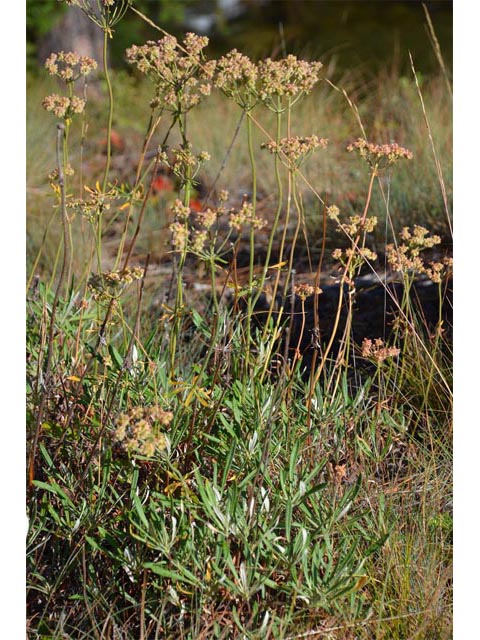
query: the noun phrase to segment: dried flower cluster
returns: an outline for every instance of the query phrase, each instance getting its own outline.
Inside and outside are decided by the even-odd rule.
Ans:
[[[49,73],[58,77],[65,81],[69,87],[68,96],[61,96],[55,93],[44,98],[42,105],[46,110],[53,113],[56,117],[64,120],[68,123],[74,115],[82,113],[85,110],[86,100],[77,96],[73,95],[72,83],[81,77],[85,77],[97,67],[96,61],[87,56],[81,56],[75,52],[65,52],[61,51],[56,53],[52,53],[46,61],[45,66]]]
[[[133,267],[124,269],[100,273],[91,275],[88,281],[88,286],[93,296],[96,301],[108,301],[114,298],[118,298],[125,287],[129,284],[144,277],[144,269],[140,267]]]
[[[386,246],[386,250],[387,260],[392,270],[405,273],[424,273],[435,282],[439,282],[442,276],[444,276],[452,266],[452,260],[448,257],[443,263],[433,262],[427,268],[421,254],[423,250],[430,249],[442,242],[438,235],[429,236],[429,231],[425,228],[415,224],[412,231],[409,227],[404,227],[399,235],[404,242],[397,246],[390,244]]]
[[[449,257],[445,257],[442,262],[431,262],[428,267],[425,268],[425,273],[430,280],[435,283],[440,284],[444,280],[451,274],[453,266],[453,258]]]
[[[208,238],[208,233],[220,214],[220,210],[208,208],[206,211],[193,212],[178,199],[172,205],[171,211],[175,216],[175,221],[170,225],[171,239],[172,245],[174,250],[182,253],[188,251],[201,256]],[[192,224],[189,223],[192,216]]]
[[[74,82],[80,78],[88,75],[97,68],[97,62],[93,59],[87,56],[81,56],[75,52],[65,52],[61,51],[56,53],[52,53],[46,61],[45,66],[50,75],[54,75],[67,82]]]
[[[347,151],[351,152],[355,151],[359,153],[360,157],[363,158],[372,169],[380,169],[391,165],[402,159],[413,159],[413,153],[407,149],[398,145],[397,143],[385,144],[378,144],[368,143],[365,139],[359,138],[355,141],[347,146]]]
[[[257,66],[246,56],[234,49],[217,61],[214,85],[234,100],[245,110],[250,110],[260,101],[274,111],[282,110],[281,98],[287,97],[291,103],[297,100],[303,95],[309,93],[319,78],[319,73],[322,63],[299,60],[295,55],[290,55],[283,59],[275,61],[269,58],[259,62]]]
[[[176,113],[185,113],[200,102],[201,98],[210,94],[213,76],[216,65],[215,61],[203,62],[203,49],[208,45],[208,38],[188,33],[183,41],[182,47],[175,37],[168,35],[157,41],[149,41],[143,46],[132,45],[126,52],[127,61],[152,80],[156,88],[156,96],[151,105],[152,109],[158,106]]]
[[[364,217],[355,214],[349,217],[348,223],[344,223],[340,221],[340,210],[336,205],[332,205],[326,208],[327,214],[329,218],[337,223],[337,231],[342,231],[351,237],[363,232],[366,233],[371,233],[376,226],[378,221],[376,216]]]
[[[168,448],[169,442],[166,435],[160,431],[160,428],[164,428],[169,426],[173,418],[172,412],[167,411],[156,405],[148,407],[135,407],[127,413],[123,413],[119,415],[116,421],[116,428],[113,437],[114,441],[118,442],[125,452],[132,454],[136,454],[151,458],[156,452],[161,452]]]
[[[323,138],[319,138],[315,135],[302,137],[296,136],[281,139],[278,144],[272,140],[266,143],[262,143],[261,148],[266,149],[273,154],[279,154],[286,158],[289,166],[293,168],[298,168],[305,159],[318,147],[324,148],[328,145],[328,140]]]
[[[214,85],[243,108],[247,110],[252,108],[258,101],[256,90],[256,85],[258,72],[255,64],[246,56],[234,49],[228,53],[217,61],[214,81]]]
[[[389,347],[385,345],[383,340],[377,337],[373,342],[371,339],[365,338],[362,343],[362,357],[368,359],[374,360],[377,364],[381,364],[385,359],[397,357],[400,353],[400,349],[393,347]]]
[[[70,120],[75,114],[79,114],[83,112],[85,108],[86,101],[76,96],[69,97],[56,94],[52,94],[44,98],[42,105],[46,110],[53,113],[58,118],[66,120]]]
[[[372,262],[377,259],[377,254],[373,251],[366,247],[359,247],[354,249],[350,247],[344,250],[337,248],[332,253],[332,257],[336,260],[340,261],[341,264],[346,266],[349,262],[352,266],[353,271],[366,260]]]
[[[239,210],[231,210],[229,218],[229,225],[233,230],[241,231],[244,225],[250,225],[255,229],[261,229],[265,227],[267,223],[267,221],[261,218],[256,217],[252,203],[244,202]]]
[[[197,154],[192,153],[191,145],[172,149],[170,158],[165,151],[160,156],[160,161],[171,169],[175,175],[183,181],[188,180],[192,180],[198,173],[202,165],[210,160],[210,155],[207,151],[202,151]]]
[[[294,293],[303,301],[307,298],[312,296],[315,294],[319,295],[324,291],[318,287],[313,286],[306,283],[302,283],[294,286]]]
[[[310,93],[319,78],[319,71],[323,66],[321,62],[310,62],[298,59],[293,55],[289,55],[285,58],[274,62],[269,58],[258,63],[259,90],[259,97],[267,106],[276,110],[278,106],[277,98],[284,96],[296,100],[303,95]]]
[[[111,202],[119,196],[119,189],[115,186],[103,193],[98,182],[94,189],[87,186],[83,187],[91,196],[87,199],[71,199],[67,201],[67,207],[79,211],[85,218],[91,222],[94,222],[97,218],[101,211],[108,211],[111,207]]]

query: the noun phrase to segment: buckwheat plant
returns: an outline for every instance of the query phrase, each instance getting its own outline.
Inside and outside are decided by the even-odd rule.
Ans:
[[[50,75],[58,78],[65,83],[67,95],[52,94],[45,97],[42,103],[43,108],[63,122],[61,129],[57,129],[59,135],[61,130],[61,150],[62,168],[58,167],[49,174],[49,181],[58,198],[59,207],[64,210],[64,217],[63,222],[68,234],[68,241],[64,246],[64,250],[68,256],[70,264],[68,270],[67,281],[71,269],[73,241],[70,220],[67,214],[67,204],[71,196],[69,192],[69,178],[75,173],[69,162],[69,155],[68,144],[70,128],[74,117],[84,113],[87,99],[86,84],[84,88],[82,98],[75,94],[75,83],[82,80],[86,83],[86,78],[97,68],[97,61],[87,56],[80,56],[77,52],[53,52],[45,61],[45,67]],[[62,205],[62,196],[65,197]]]
[[[247,137],[249,157],[252,177],[252,216],[255,218],[257,194],[257,178],[252,125],[251,112],[259,101],[257,86],[258,71],[256,65],[247,57],[234,49],[217,61],[215,74],[213,82],[215,87],[222,91],[227,97],[235,101],[242,110],[243,114],[247,114]],[[253,311],[253,304],[252,295],[254,275],[255,249],[254,237],[255,229],[252,224],[250,234],[250,255],[247,305],[248,303],[247,339],[250,343],[250,335],[249,320]]]
[[[276,114],[276,129],[274,138],[270,142],[269,150],[275,154],[275,172],[278,194],[278,203],[270,238],[269,246],[276,233],[283,205],[283,192],[279,170],[279,160],[281,156],[291,172],[298,168],[305,158],[318,146],[324,147],[328,141],[312,136],[300,138],[291,136],[290,125],[291,111],[294,105],[300,101],[302,97],[310,93],[319,79],[319,72],[323,65],[320,61],[312,62],[298,59],[295,55],[289,55],[285,58],[273,61],[270,57],[258,63],[258,92],[260,100],[265,106]],[[288,137],[281,139],[282,115],[286,111]],[[291,198],[289,176],[287,204]]]

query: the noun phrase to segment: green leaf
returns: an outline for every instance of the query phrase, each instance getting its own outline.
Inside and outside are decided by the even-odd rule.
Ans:
[[[117,369],[121,369],[123,365],[124,360],[118,351],[114,346],[110,344],[108,348],[109,353],[117,368]]]
[[[76,507],[75,506],[71,499],[67,495],[64,490],[55,483],[50,484],[40,481],[34,480],[33,484],[39,488],[43,489],[58,496],[63,502],[68,504],[72,508]]]
[[[159,564],[151,562],[147,562],[143,564],[144,568],[149,569],[154,573],[161,576],[165,577],[177,582],[183,582],[188,584],[192,586],[199,586],[199,580],[189,571],[186,568],[182,567],[182,573],[179,573]]]
[[[142,522],[148,531],[149,525],[149,523],[144,511],[144,510],[139,497],[135,492],[132,497],[133,497],[133,500],[136,511]]]

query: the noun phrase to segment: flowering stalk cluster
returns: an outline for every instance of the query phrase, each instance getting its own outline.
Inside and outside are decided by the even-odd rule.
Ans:
[[[209,207],[205,211],[195,212],[181,202],[178,198],[170,209],[176,218],[169,228],[172,235],[172,245],[174,250],[181,253],[189,252],[205,258],[205,246],[209,238],[209,232],[221,216],[228,213],[228,227],[240,233],[246,225],[257,230],[262,228],[266,225],[267,221],[255,215],[252,203],[244,202],[239,209],[228,209],[223,204],[228,197],[228,192],[224,191],[220,197],[220,204],[213,209]],[[228,238],[222,242],[222,247],[226,244]]]
[[[169,442],[166,435],[158,430],[167,427],[171,424],[173,417],[173,413],[165,410],[157,405],[147,407],[136,407],[127,413],[123,413],[119,415],[116,421],[116,428],[112,439],[119,444],[124,451],[132,455],[136,454],[147,457],[151,457],[157,452],[161,452],[168,448]]]
[[[349,236],[353,237],[360,233],[371,233],[376,226],[378,221],[376,216],[363,217],[358,215],[353,215],[349,217],[349,222],[347,223],[341,222],[339,217],[340,211],[336,205],[327,206],[327,214],[329,218],[337,223],[337,232],[341,231],[345,233]]]
[[[175,37],[169,35],[158,41],[149,41],[144,45],[140,46],[134,45],[126,51],[127,62],[136,66],[139,71],[151,79],[155,86],[156,94],[150,105],[153,109],[157,107],[173,112],[177,115],[185,113],[200,102],[201,98],[210,94],[213,75],[216,65],[215,61],[204,62],[202,50],[208,45],[208,38],[188,33],[183,41],[182,47]]]
[[[336,222],[337,226],[337,232],[344,232],[351,240],[355,245],[344,250],[337,248],[332,253],[332,257],[337,260],[347,269],[351,278],[355,272],[366,260],[373,263],[377,258],[377,254],[368,248],[364,246],[366,233],[371,233],[377,225],[377,217],[373,216],[363,216],[355,215],[349,216],[348,222],[342,222],[340,219],[340,211],[336,205],[327,206],[327,214],[330,219]],[[358,246],[359,241],[363,234],[363,242],[361,246]]]

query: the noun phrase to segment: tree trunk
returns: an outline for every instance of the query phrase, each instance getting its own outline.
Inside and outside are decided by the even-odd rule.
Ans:
[[[95,59],[100,65],[102,60],[103,42],[103,34],[101,29],[95,24],[77,7],[72,6],[67,8],[64,16],[43,39],[38,48],[39,62],[43,64],[45,60],[52,52],[63,51],[74,51],[81,55],[89,56]]]

